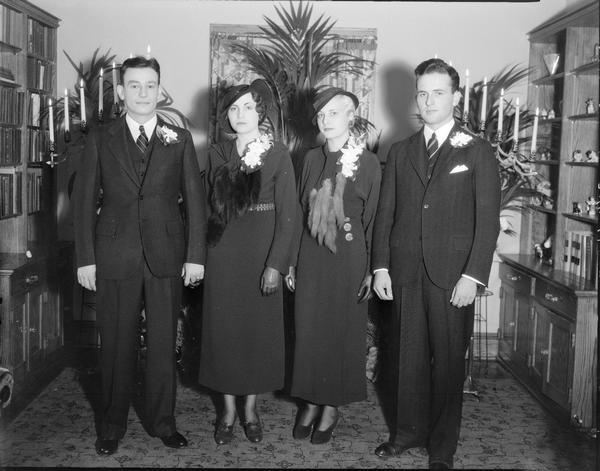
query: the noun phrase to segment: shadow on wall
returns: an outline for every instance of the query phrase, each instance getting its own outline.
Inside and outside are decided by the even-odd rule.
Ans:
[[[398,62],[383,66],[378,76],[378,85],[384,88],[381,101],[384,105],[383,113],[388,123],[388,127],[382,135],[378,153],[380,161],[385,162],[389,149],[392,144],[409,136],[418,128],[419,124],[411,115],[414,111],[414,100],[415,92],[414,69],[405,63]]]
[[[190,130],[193,136],[202,136],[202,141],[196,141],[196,149],[201,172],[205,171],[208,155],[208,151],[209,145],[208,140],[209,116],[210,88],[204,88],[197,92],[192,99],[192,112],[187,116],[193,124]]]

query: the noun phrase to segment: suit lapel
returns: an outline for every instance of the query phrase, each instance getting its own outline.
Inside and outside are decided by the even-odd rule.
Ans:
[[[129,130],[126,124],[125,116],[122,116],[109,131],[109,137],[108,148],[124,171],[135,185],[139,187],[140,183],[133,166],[132,160],[129,154],[129,147],[127,142]]]
[[[409,160],[424,187],[427,185],[425,171],[426,151],[423,134],[423,128],[418,133],[414,134],[411,139],[409,155]]]

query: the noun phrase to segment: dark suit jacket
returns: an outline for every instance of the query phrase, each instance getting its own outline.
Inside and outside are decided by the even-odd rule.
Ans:
[[[93,129],[87,140],[82,161],[76,178],[75,201],[74,208],[77,267],[96,264],[98,278],[111,279],[125,279],[133,275],[144,256],[152,273],[158,277],[179,276],[184,262],[203,264],[205,256],[205,193],[190,132],[181,128],[167,125],[178,134],[177,141],[165,146],[154,134],[150,139],[149,160],[144,178],[138,177],[129,154],[128,139],[132,139],[124,116],[113,123]],[[95,211],[99,188],[103,190],[102,206],[98,217]],[[185,209],[185,225],[178,202],[181,195]],[[159,118],[157,126],[165,125]]]
[[[499,232],[499,214],[500,192],[498,165],[489,142],[467,133],[473,139],[463,147],[451,145],[451,138],[458,132],[468,133],[455,125],[448,138],[440,147],[438,160],[430,180],[425,177],[426,149],[422,130],[403,141],[394,144],[389,152],[383,178],[374,230],[372,268],[388,268],[393,282],[403,285],[415,283],[421,258],[432,282],[442,288],[451,289],[463,273],[487,284],[496,242]]]

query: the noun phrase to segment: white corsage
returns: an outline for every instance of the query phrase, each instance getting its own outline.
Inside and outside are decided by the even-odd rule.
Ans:
[[[160,125],[162,126],[157,126],[157,136],[162,143],[166,146],[179,142],[178,135],[174,130],[170,128],[165,125]]]
[[[261,134],[260,137],[255,139],[247,144],[246,148],[241,158],[241,164],[240,168],[242,172],[249,174],[259,169],[263,166],[264,162],[263,156],[273,147],[273,137],[269,134]]]
[[[340,173],[345,177],[354,180],[356,176],[359,166],[359,158],[365,147],[364,142],[361,140],[351,136],[345,146],[344,145],[341,149],[342,154],[336,163],[342,166]]]
[[[473,140],[473,136],[463,132],[459,131],[450,136],[450,143],[452,147],[459,148],[465,147],[469,145]]]

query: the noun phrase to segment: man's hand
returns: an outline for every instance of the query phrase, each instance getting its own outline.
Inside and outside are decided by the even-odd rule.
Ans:
[[[87,289],[91,291],[96,291],[96,264],[79,267],[77,270],[77,278],[80,285]]]
[[[285,277],[285,282],[286,286],[291,292],[295,292],[295,286],[296,280],[295,271],[295,267],[291,266],[290,265],[288,273]]]
[[[363,279],[360,286],[357,295],[358,299],[359,298],[358,302],[361,303],[368,300],[372,297],[371,285],[372,279],[372,275],[368,272]]]
[[[474,300],[476,295],[477,289],[477,283],[474,281],[464,277],[461,277],[454,288],[450,302],[456,307],[459,308],[470,305]]]
[[[392,285],[391,279],[387,270],[381,270],[376,272],[374,276],[373,289],[377,295],[381,300],[393,300]]]
[[[261,279],[261,286],[260,284],[261,291],[264,296],[268,296],[274,293],[278,290],[280,281],[280,273],[275,269],[270,267],[266,267],[263,272]]]
[[[204,278],[204,265],[191,263],[184,263],[181,275],[184,280],[184,286],[189,286],[193,288],[199,285],[200,281]]]

